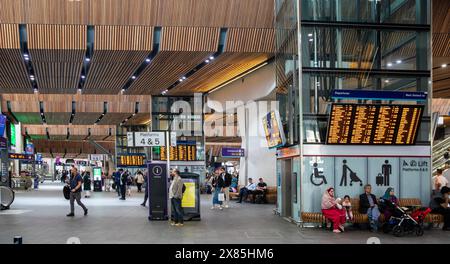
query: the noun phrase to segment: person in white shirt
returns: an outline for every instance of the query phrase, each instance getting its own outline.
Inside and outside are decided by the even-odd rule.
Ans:
[[[437,175],[432,178],[433,179],[432,184],[433,182],[433,191],[437,193],[438,192],[443,188],[441,187],[447,186],[449,182],[448,181],[443,175],[442,173],[443,173],[442,169],[437,169]]]
[[[255,182],[254,184],[252,178],[248,178],[248,182],[249,182],[247,186],[243,188],[240,189],[239,198],[240,199],[236,202],[239,203],[241,203],[243,199],[245,200],[248,196],[248,195],[253,193],[256,189],[257,186]]]
[[[443,176],[448,180],[446,181],[450,182],[450,163],[449,163],[447,164],[446,165],[446,169],[443,170]]]

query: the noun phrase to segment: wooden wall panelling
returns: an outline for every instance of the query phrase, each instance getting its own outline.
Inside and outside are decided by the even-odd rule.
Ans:
[[[79,25],[35,25],[31,24],[27,26],[29,51],[40,93],[54,94],[63,93],[74,94],[77,90],[84,58],[86,51],[86,35],[87,27]]]
[[[86,83],[83,88],[83,93],[92,94],[118,94],[132,75],[143,62],[150,53],[153,47],[153,27],[131,26],[96,26],[95,29],[94,53],[91,62],[91,66],[88,74]]]
[[[0,93],[33,93],[32,86],[25,66],[20,48],[19,30],[17,24],[0,24],[0,77]]]

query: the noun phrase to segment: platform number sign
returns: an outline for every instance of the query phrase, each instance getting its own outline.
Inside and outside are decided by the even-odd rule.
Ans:
[[[134,146],[139,147],[148,147],[165,146],[165,136],[164,132],[135,132],[134,135]]]

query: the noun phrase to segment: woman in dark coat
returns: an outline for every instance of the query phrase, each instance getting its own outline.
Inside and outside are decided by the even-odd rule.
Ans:
[[[83,189],[85,192],[85,198],[89,198],[90,197],[91,185],[90,173],[88,172],[84,172],[83,175]]]

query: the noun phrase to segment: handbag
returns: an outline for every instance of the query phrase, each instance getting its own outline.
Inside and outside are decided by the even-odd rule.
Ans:
[[[218,196],[218,200],[221,201],[225,201],[225,197],[224,193],[219,193]]]

